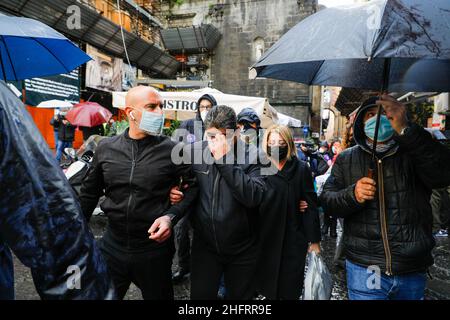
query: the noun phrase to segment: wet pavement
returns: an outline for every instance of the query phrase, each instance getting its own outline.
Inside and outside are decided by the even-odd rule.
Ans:
[[[437,240],[437,245],[434,251],[435,260],[435,264],[430,270],[432,279],[428,279],[426,295],[426,299],[450,299],[450,240],[447,238],[441,238]],[[333,277],[334,284],[332,294],[332,300],[347,300],[345,273],[344,269],[333,262],[337,239],[326,236],[322,242],[322,254],[329,269]],[[35,290],[29,270],[21,264],[19,260],[15,257],[15,280],[16,298],[23,300],[38,300],[39,297]],[[96,238],[100,238],[106,228],[106,217],[94,216],[91,220],[91,227]],[[174,286],[175,299],[182,300],[189,299],[189,278],[182,283]],[[127,300],[141,300],[142,298],[140,291],[136,286],[132,285],[129,290],[125,298]],[[176,261],[174,261],[174,270],[176,267]],[[340,229],[337,233],[340,234]]]

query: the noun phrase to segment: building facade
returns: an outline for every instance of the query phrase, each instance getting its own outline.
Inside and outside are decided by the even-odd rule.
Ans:
[[[161,19],[167,28],[178,28],[211,24],[221,32],[221,39],[213,51],[209,55],[209,68],[206,73],[206,77],[212,81],[212,86],[217,89],[226,93],[262,97],[267,97],[272,106],[281,112],[299,119],[305,124],[309,124],[310,120],[313,97],[313,92],[309,86],[291,82],[266,79],[249,79],[249,68],[284,34],[304,18],[316,12],[318,7],[317,0],[238,0],[184,0],[180,6],[170,1],[164,1],[161,7]]]

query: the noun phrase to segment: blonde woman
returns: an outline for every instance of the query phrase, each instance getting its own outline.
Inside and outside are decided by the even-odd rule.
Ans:
[[[265,199],[261,205],[260,210],[261,251],[259,257],[256,280],[258,294],[270,299],[294,300],[299,299],[303,285],[305,258],[308,251],[314,251],[320,254],[320,224],[317,206],[317,196],[314,190],[312,174],[307,164],[296,157],[297,152],[290,129],[286,126],[274,125],[266,130],[263,141],[263,150],[277,170],[276,174],[267,176],[266,183],[267,187]]]

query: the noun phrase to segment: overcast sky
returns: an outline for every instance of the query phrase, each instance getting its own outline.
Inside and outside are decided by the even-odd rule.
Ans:
[[[352,4],[356,1],[352,0],[319,0],[319,4],[326,5],[324,6],[331,7],[336,6],[350,4]]]

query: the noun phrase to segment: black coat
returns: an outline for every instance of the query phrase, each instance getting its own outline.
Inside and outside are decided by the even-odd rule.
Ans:
[[[246,160],[241,164],[237,162],[229,164],[225,164],[225,158],[215,162],[205,141],[192,144],[192,153],[206,156],[198,163],[192,165],[199,187],[199,194],[196,207],[192,215],[192,223],[194,231],[194,236],[203,242],[209,250],[218,254],[235,255],[251,247],[256,247],[257,235],[256,221],[258,216],[258,207],[264,196],[265,185],[260,173],[261,169],[258,162],[256,150],[249,151],[239,139],[236,148],[246,153]]]
[[[127,250],[137,252],[149,251],[163,247],[171,249],[169,240],[159,244],[153,240],[149,240],[147,231],[156,219],[167,214],[175,215],[174,223],[180,219],[196,197],[197,190],[190,166],[186,165],[177,165],[172,161],[171,153],[176,144],[167,137],[161,136],[149,136],[140,140],[134,140],[129,137],[127,129],[124,133],[118,136],[102,139],[98,146],[89,172],[81,188],[80,200],[83,211],[88,220],[95,208],[101,195],[105,194],[106,198],[101,204],[102,209],[108,217],[109,224],[106,236],[107,241],[123,245]],[[190,186],[184,193],[184,200],[178,204],[171,206],[169,202],[169,194],[171,187],[179,184],[179,177],[183,177],[185,182],[190,182]]]
[[[259,293],[270,299],[298,299],[301,293],[303,283],[305,260],[309,243],[315,243],[320,242],[320,222],[318,212],[317,197],[314,188],[311,170],[305,162],[294,158],[286,163],[282,170],[275,175],[268,176],[266,180],[266,194],[260,208],[260,253],[257,271],[257,289]],[[304,214],[299,212],[299,200],[307,200],[308,208]]]
[[[419,126],[413,125],[405,135],[394,137],[399,146],[378,157],[377,198],[360,205],[356,200],[354,193],[356,182],[367,174],[371,160],[370,150],[365,141],[362,118],[364,108],[356,116],[354,131],[357,145],[341,153],[337,158],[330,176],[325,184],[320,200],[326,211],[338,217],[344,218],[344,242],[347,258],[352,262],[363,266],[378,265],[384,273],[401,274],[424,271],[434,263],[431,253],[435,243],[432,233],[432,218],[430,202],[431,189],[450,185],[450,151],[432,139],[431,135]]]
[[[58,139],[64,142],[72,142],[74,141],[75,131],[75,127],[73,126],[69,123],[66,125],[62,122],[62,119],[58,120],[53,123],[59,123],[58,128]]]

